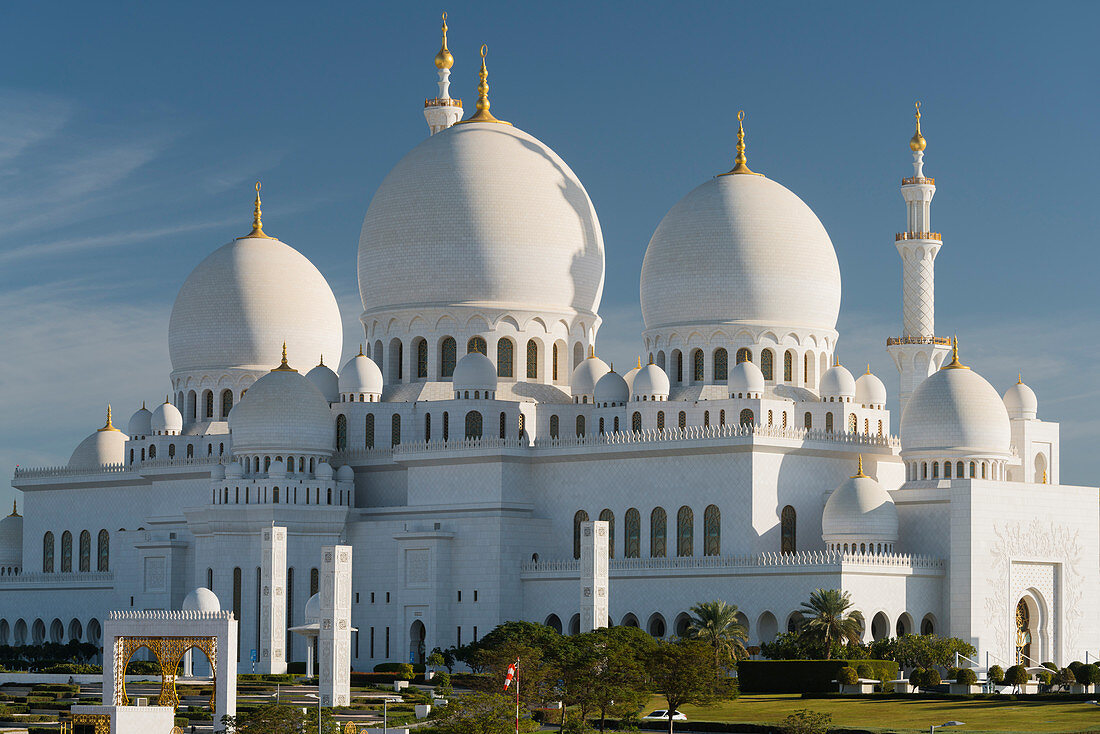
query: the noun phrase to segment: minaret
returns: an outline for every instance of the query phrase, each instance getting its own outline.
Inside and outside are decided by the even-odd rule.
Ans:
[[[426,99],[424,105],[424,114],[430,129],[430,134],[434,135],[456,123],[462,117],[462,104],[461,100],[449,98],[449,76],[454,59],[447,47],[447,38],[446,11],[442,15],[443,22],[442,29],[442,46],[435,58],[435,64],[438,70],[438,97],[434,99]]]
[[[887,347],[900,373],[900,405],[903,412],[911,394],[922,381],[940,367],[951,350],[950,340],[945,337],[936,337],[934,326],[934,261],[942,243],[940,234],[930,230],[930,205],[935,192],[935,179],[923,176],[923,159],[926,142],[920,127],[920,101],[915,104],[916,130],[910,142],[913,159],[913,177],[902,178],[901,193],[906,203],[907,215],[907,231],[895,235],[895,244],[903,263],[903,336],[887,338]]]

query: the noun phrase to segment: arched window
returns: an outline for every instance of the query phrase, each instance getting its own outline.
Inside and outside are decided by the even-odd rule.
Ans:
[[[767,415],[767,424],[770,428],[773,424],[773,412],[772,410],[768,410]]]
[[[485,339],[480,336],[473,336],[468,340],[467,347],[467,353],[479,352],[487,357],[487,344]]]
[[[431,414],[429,413],[425,415],[424,430],[424,442],[431,442]]]
[[[700,383],[704,381],[704,355],[702,349],[696,349],[693,353],[693,382]]]
[[[600,416],[598,426],[599,434],[602,435],[605,433],[605,419]]]
[[[585,417],[582,415],[578,415],[576,418],[576,437],[581,438],[585,436]]]
[[[661,368],[662,372],[666,370],[666,362],[665,364],[666,356],[664,350],[659,350],[656,357],[656,362],[657,366]]]
[[[686,411],[679,411],[678,416],[678,428],[682,430],[686,427]]]
[[[657,426],[657,430],[663,431],[665,427],[665,415],[664,411],[658,411],[656,416]]]
[[[416,346],[417,361],[416,374],[417,379],[423,379],[427,378],[428,368],[428,346],[426,340],[418,339]]]
[[[501,412],[499,416],[499,438],[502,439],[506,438],[506,412]]]
[[[956,478],[965,478],[964,469],[964,465],[962,461],[958,461],[956,465]]]
[[[789,383],[794,381],[794,372],[793,368],[794,362],[794,354],[793,350],[788,350],[784,355],[784,381]]]
[[[703,423],[704,427],[709,427],[710,423],[710,416],[709,411],[704,411]]]
[[[559,378],[559,346],[556,342],[552,347],[552,381],[556,382]],[[529,361],[528,372],[528,376],[530,377],[531,368]],[[530,344],[528,348],[530,356]],[[537,367],[535,373],[537,378]]]
[[[391,341],[390,348],[390,374],[392,380],[399,380],[403,379],[403,344],[400,340],[395,338]]]
[[[445,442],[449,441],[449,413],[445,411],[442,417],[442,425],[443,441]]]
[[[752,362],[752,354],[750,348],[741,348],[737,350],[736,358],[736,362],[739,364],[747,361]]]
[[[549,424],[550,432],[550,437],[555,439],[559,437],[559,419],[557,415],[551,415]]]
[[[683,353],[679,350],[674,351],[675,365],[675,379],[678,384],[683,382]]]
[[[101,572],[105,572],[109,571],[109,532],[105,529],[101,529],[98,535],[97,560],[97,571]]]
[[[833,415],[831,411],[826,414],[826,423],[825,430],[830,433],[833,432],[834,427],[833,420]]]
[[[391,446],[395,446],[401,443],[401,415],[394,413],[391,419]]]
[[[939,462],[932,462],[932,479],[939,479]]]
[[[883,434],[883,421],[879,419],[877,429],[877,434],[880,438]]]
[[[90,572],[91,568],[91,538],[89,530],[84,530],[80,532],[79,541],[79,572]]]
[[[454,337],[447,336],[442,341],[440,347],[440,378],[452,378],[457,359],[456,355],[457,347]]]
[[[222,391],[221,396],[221,416],[223,419],[227,418],[233,406],[233,394],[231,390],[227,389]]]
[[[721,409],[719,415],[719,425],[723,427],[726,423],[725,409]]]
[[[952,478],[952,464],[949,460],[944,463],[944,478],[948,479]]]
[[[54,536],[52,532],[45,532],[43,539],[43,573],[54,573]]]
[[[764,377],[764,379],[770,381],[774,379],[774,352],[770,349],[764,349],[761,353],[761,362],[760,367]]]
[[[781,510],[781,553],[787,554],[796,552],[796,512],[793,506],[787,505]]]
[[[855,414],[849,414],[847,422],[848,426],[848,433],[858,433],[858,420]]]
[[[629,508],[625,515],[625,540],[624,557],[629,558],[636,558],[640,557],[640,512],[635,508]]]
[[[719,508],[715,505],[710,505],[705,509],[704,518],[704,555],[709,556],[716,556],[720,555],[720,526],[721,518]]]
[[[337,416],[336,425],[336,451],[344,451],[347,447],[347,419],[345,415],[341,414]]]
[[[525,416],[523,413],[519,413],[517,421],[517,434],[521,439],[524,435],[525,429]]]
[[[72,572],[72,534],[68,531],[64,531],[61,538],[61,563],[60,572],[65,573]]]
[[[483,421],[481,413],[477,411],[469,411],[465,417],[465,439],[480,439],[483,434]]]
[[[677,515],[677,556],[682,557],[693,556],[693,540],[694,526],[693,513],[690,507],[685,505],[680,508]]]
[[[728,379],[728,355],[726,349],[722,348],[717,348],[713,355],[713,365],[714,379],[716,383],[725,383]]]
[[[188,444],[186,448],[186,458],[191,460],[194,456],[194,447],[192,444]]]
[[[583,510],[580,510],[575,513],[573,525],[573,554],[575,559],[579,559],[581,554],[581,526],[583,522],[588,522],[589,518],[587,512]]]
[[[751,426],[755,423],[754,412],[750,409],[744,409],[740,412],[739,421],[741,426]]]
[[[976,462],[971,461],[969,465],[969,478],[975,478],[976,474]]]
[[[650,548],[650,556],[656,558],[662,558],[666,556],[667,552],[666,535],[667,537],[667,518],[665,510],[659,507],[651,511]]]
[[[530,339],[527,343],[526,350],[526,375],[527,379],[537,379],[538,373],[538,344],[534,339]],[[554,379],[556,379],[557,346],[554,344],[554,373],[555,371]]]
[[[609,558],[614,558],[615,540],[615,521],[613,512],[609,509],[603,509],[599,516],[599,521],[604,521],[608,523],[608,542]]]
[[[170,444],[168,448],[169,459],[170,458],[171,459],[175,457],[175,446],[174,444]]]
[[[365,447],[369,449],[374,448],[375,444],[375,417],[373,413],[368,413],[365,418]]]
[[[635,434],[642,430],[642,425],[641,416],[639,412],[634,412],[632,416],[632,430]]]
[[[497,377],[511,378],[514,376],[513,365],[513,356],[514,350],[513,343],[508,338],[502,338],[498,340],[497,351]]]

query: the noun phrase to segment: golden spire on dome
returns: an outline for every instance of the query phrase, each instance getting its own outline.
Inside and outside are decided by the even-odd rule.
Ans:
[[[261,188],[261,184],[258,180],[255,185],[255,190],[256,194],[254,202],[253,229],[249,234],[236,239],[256,238],[275,239],[262,231],[262,218],[260,192]]]
[[[165,399],[164,404],[168,404],[170,403],[169,396],[167,393]]]
[[[949,364],[944,366],[942,369],[970,369],[969,367],[964,365],[959,361],[958,350],[958,340],[957,335],[953,338],[952,347],[952,360]]]
[[[637,363],[636,368],[639,369],[642,367],[640,355],[638,358],[637,356]]]
[[[449,69],[453,66],[454,60],[453,56],[447,46],[447,35],[448,27],[446,23],[447,14],[444,10],[442,14],[442,44],[441,49],[435,57],[435,64],[438,69]]]
[[[359,346],[359,352],[358,356],[365,356],[364,354],[362,342]]]
[[[18,517],[19,515],[17,511],[16,499],[13,499],[13,508],[12,512],[10,516],[13,516]]]
[[[1020,373],[1018,373],[1018,383],[1016,384],[1023,384],[1022,377],[1022,372]]]
[[[740,110],[737,115],[739,124],[738,135],[738,140],[736,148],[737,152],[734,168],[727,172],[719,175],[731,175],[738,174],[763,175],[749,169],[747,165],[747,157],[745,154],[745,144],[744,140],[745,136],[743,127],[744,111]]]
[[[915,109],[916,129],[914,134],[910,141],[910,147],[912,151],[916,152],[925,150],[927,144],[925,139],[922,134],[920,123],[921,115],[920,111],[921,103],[919,100],[915,102]]]
[[[653,365],[654,363],[653,357],[651,353],[649,356],[648,365]]]
[[[868,362],[865,374],[868,375],[872,374],[871,373],[870,366]]]
[[[323,358],[323,354],[324,353],[320,354],[319,366],[324,366]]]
[[[865,474],[863,470],[863,465],[862,454],[860,454],[858,458],[858,465],[857,474],[852,476],[851,479],[862,478],[868,478],[868,475]]]
[[[480,81],[478,86],[479,98],[476,106],[477,112],[467,120],[462,120],[455,124],[471,123],[475,122],[496,123],[511,125],[512,123],[495,118],[490,111],[490,102],[488,96],[489,87],[487,80],[488,74],[485,59],[488,45],[482,44],[480,51],[482,60],[481,68],[479,73]]]
[[[112,421],[112,412],[111,405],[107,404],[107,410],[106,423],[103,428],[98,429],[99,432],[110,431],[118,431],[118,429],[113,426]]]
[[[589,350],[588,359],[592,359],[596,357],[595,349],[594,345],[590,344],[589,346]]]
[[[297,370],[290,367],[287,361],[287,352],[286,343],[284,340],[282,348],[282,357],[281,364],[277,367],[271,370],[272,372],[277,371],[282,371],[297,372]]]
[[[142,408],[144,411],[146,408],[146,404],[144,400],[143,399]]]

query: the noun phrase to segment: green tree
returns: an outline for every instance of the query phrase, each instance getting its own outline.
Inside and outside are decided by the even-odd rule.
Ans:
[[[809,601],[802,603],[803,619],[801,630],[809,639],[821,641],[825,649],[825,659],[831,659],[833,641],[844,641],[858,644],[863,630],[863,616],[858,610],[849,611],[852,606],[849,592],[833,589],[818,589],[811,594]]]
[[[520,691],[521,700],[525,705],[541,703],[554,698],[557,681],[561,678],[557,661],[559,657],[558,648],[567,639],[548,626],[530,622],[514,621],[501,624],[478,641],[462,649],[463,660],[477,670],[490,672],[488,693],[501,690],[508,665],[519,660]]]
[[[844,666],[838,671],[837,678],[838,682],[845,685],[853,685],[857,683],[860,677],[856,669],[849,666]]]
[[[573,638],[578,654],[575,660],[580,663],[573,676],[573,683],[577,686],[578,698],[583,701],[583,709],[598,712],[600,720],[599,730],[604,732],[607,715],[626,715],[644,705],[649,696],[646,686],[646,660],[656,647],[656,641],[641,629],[630,627],[613,627],[600,629]]]
[[[1004,682],[1009,685],[1013,686],[1015,691],[1019,692],[1019,686],[1027,682],[1030,677],[1023,665],[1013,665],[1005,671],[1005,675]]]
[[[1100,684],[1100,666],[1091,663],[1082,665],[1074,672],[1078,682],[1085,685],[1095,685]]]
[[[316,732],[316,716],[310,721],[307,713],[303,713],[302,708],[283,705],[269,704],[235,717],[224,717],[223,721],[229,734],[306,734],[307,726],[311,723],[310,731]]]
[[[999,685],[1003,683],[1005,674],[1003,669],[999,666],[995,665],[989,668],[987,674],[988,680],[993,683]]]
[[[479,693],[475,692],[461,697],[449,705],[436,721],[435,730],[443,734],[508,734],[515,731],[515,717],[516,713],[514,699],[499,693]],[[533,731],[539,726],[529,718],[525,717],[520,720],[520,731]]]
[[[1072,685],[1077,683],[1076,673],[1068,668],[1062,668],[1057,674],[1056,681],[1063,689],[1068,691]]]
[[[747,657],[746,644],[748,637],[748,629],[738,621],[738,607],[721,600],[698,603],[691,608],[692,616],[689,621],[686,634],[686,638],[699,640],[709,645],[714,650],[716,675],[721,675],[721,668],[728,667],[737,660]]]
[[[653,690],[666,699],[668,713],[668,732],[672,734],[674,711],[683,705],[690,704],[706,706],[721,698],[730,697],[733,691],[729,682],[718,678],[712,650],[707,644],[697,640],[682,640],[678,641],[657,641],[656,646],[648,657],[648,672]]]
[[[821,713],[803,709],[790,714],[781,724],[782,734],[828,734],[831,724],[831,714]]]

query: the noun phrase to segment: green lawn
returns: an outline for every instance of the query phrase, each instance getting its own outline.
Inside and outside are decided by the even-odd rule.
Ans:
[[[1100,732],[1100,707],[1079,702],[967,701],[876,699],[803,699],[796,695],[745,695],[736,700],[705,708],[692,706],[680,707],[690,721],[710,721],[772,723],[780,722],[790,713],[803,708],[832,715],[833,726],[860,728],[884,732],[927,732],[930,725],[952,720],[964,721],[967,726],[942,730],[946,733],[1005,732]],[[645,712],[666,707],[663,699],[654,696]]]

